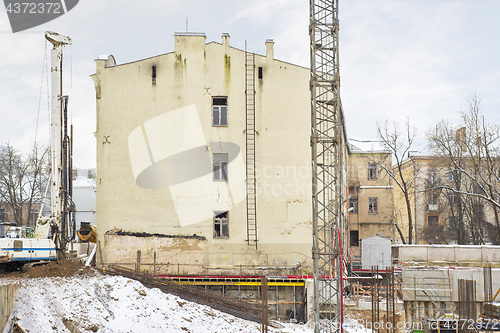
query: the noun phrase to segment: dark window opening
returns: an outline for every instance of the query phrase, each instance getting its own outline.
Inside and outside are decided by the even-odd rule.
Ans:
[[[349,242],[350,246],[359,246],[359,231],[357,230],[351,230],[350,233],[350,238]]]
[[[428,226],[437,226],[438,224],[438,220],[439,220],[438,216],[428,216]]]
[[[156,67],[154,64],[152,67],[152,84],[155,85],[156,85],[156,80],[157,74]]]
[[[263,67],[258,67],[258,79],[262,79],[263,77]]]
[[[374,163],[370,163],[368,167],[368,179],[371,180],[376,180],[378,178],[377,175],[377,165]]]
[[[216,106],[227,106],[227,97],[213,97],[213,105]]]
[[[228,212],[226,211],[214,211],[214,238],[229,238],[228,221]]]
[[[474,203],[473,206],[473,217],[475,221],[483,221],[484,219],[484,205],[480,203]]]

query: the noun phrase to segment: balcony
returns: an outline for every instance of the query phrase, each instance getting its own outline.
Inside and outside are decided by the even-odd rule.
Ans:
[[[427,210],[430,211],[438,211],[439,209],[439,208],[438,204],[428,204],[427,206]]]

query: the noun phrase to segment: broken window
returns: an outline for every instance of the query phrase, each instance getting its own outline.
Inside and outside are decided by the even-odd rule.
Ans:
[[[228,221],[228,211],[214,211],[214,238],[229,238]]]
[[[432,215],[427,217],[428,222],[428,226],[436,226],[438,225],[439,217],[437,216],[432,216]]]
[[[358,213],[358,198],[350,198],[349,201],[349,209],[353,208],[350,211],[351,213],[356,214]]]
[[[215,126],[227,126],[227,97],[213,97],[212,100],[212,125]]]
[[[371,214],[377,214],[378,212],[378,198],[374,197],[376,198],[369,198],[369,202],[368,213]]]
[[[350,238],[349,241],[350,246],[359,246],[359,231],[357,230],[351,230],[349,233]]]
[[[377,164],[373,163],[370,163],[368,166],[368,179],[371,180],[376,180],[377,178]]]
[[[227,181],[228,179],[228,154],[226,153],[214,153],[213,156],[213,179],[216,181]]]

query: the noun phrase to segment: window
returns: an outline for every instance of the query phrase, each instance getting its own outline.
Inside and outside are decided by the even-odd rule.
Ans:
[[[461,200],[460,199],[460,195],[457,193],[451,192],[450,195],[449,200],[453,205],[457,206],[459,205]]]
[[[156,85],[156,78],[157,74],[156,67],[154,64],[152,67],[152,84],[155,85]]]
[[[1,208],[3,209],[0,209],[0,222],[6,222],[5,218],[6,219],[5,209]]]
[[[377,214],[378,212],[378,198],[369,198],[369,202],[368,213],[371,214]]]
[[[30,213],[30,215],[29,219],[32,224],[35,224],[36,222],[38,217],[38,213],[36,209],[34,208],[33,208]]]
[[[263,77],[263,67],[258,67],[258,79],[262,79]]]
[[[428,203],[429,204],[437,204],[438,200],[438,194],[436,193],[428,193],[427,197]]]
[[[350,198],[349,201],[349,209],[351,208],[353,209],[349,212],[356,214],[358,213],[358,198]]]
[[[438,216],[428,216],[427,221],[428,219],[428,226],[437,226],[438,224],[438,220],[439,220]]]
[[[228,221],[228,212],[226,211],[214,211],[214,238],[229,238]]]
[[[14,242],[13,247],[15,252],[22,252],[23,248],[23,241],[21,240],[14,240]]]
[[[435,193],[431,192],[427,194],[427,198],[428,210],[438,210],[438,193]]]
[[[212,125],[215,126],[227,126],[227,97],[213,97],[212,100]]]
[[[485,231],[484,227],[479,227],[478,229],[478,233],[480,237],[480,239],[484,241],[485,239]]]
[[[349,241],[350,246],[359,246],[359,231],[357,230],[351,230],[349,233],[350,238]]]
[[[216,181],[227,181],[228,179],[228,154],[226,153],[214,153],[213,156],[213,179]]]
[[[447,174],[447,180],[450,182],[454,182],[457,177],[455,175],[456,171],[454,170],[449,170]]]
[[[484,205],[480,203],[474,203],[473,206],[473,217],[478,221],[483,221],[484,217]]]
[[[374,163],[370,163],[368,167],[368,179],[371,180],[376,180],[377,178],[377,165]]]
[[[437,181],[437,174],[435,170],[429,170],[427,177],[428,181],[428,185],[431,186],[432,186],[436,185]]]

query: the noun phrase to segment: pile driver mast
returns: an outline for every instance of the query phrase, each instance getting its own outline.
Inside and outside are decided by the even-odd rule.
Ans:
[[[310,0],[310,76],[312,129],[311,134],[312,158],[313,239],[314,299],[314,332],[342,332],[343,312],[343,250],[345,241],[344,232],[346,228],[346,146],[345,131],[340,94],[339,56],[338,41],[338,0]]]
[[[53,46],[51,53],[51,121],[50,125],[51,143],[51,216],[48,218],[41,218],[37,221],[36,234],[35,238],[48,238],[49,234],[49,229],[51,229],[55,246],[58,251],[64,251],[68,242],[75,238],[74,205],[71,200],[72,184],[72,140],[70,132],[68,129],[68,113],[67,109],[68,101],[68,96],[63,95],[62,73],[63,53],[63,47],[72,44],[71,38],[53,32],[47,31],[44,36]]]

